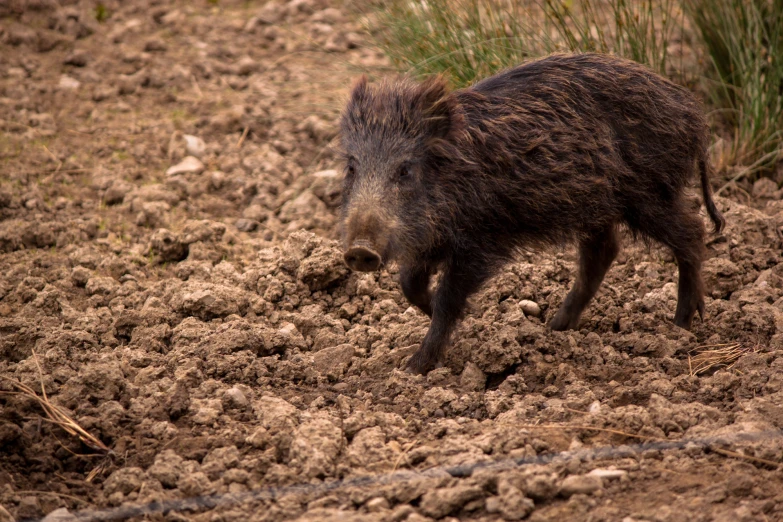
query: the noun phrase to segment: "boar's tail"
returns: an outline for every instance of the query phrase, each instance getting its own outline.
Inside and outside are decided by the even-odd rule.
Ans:
[[[698,163],[704,203],[708,214],[714,225],[714,232],[719,234],[725,225],[725,219],[715,205],[712,195],[712,189],[710,183],[710,175],[712,171],[709,160],[705,157],[699,159]]]

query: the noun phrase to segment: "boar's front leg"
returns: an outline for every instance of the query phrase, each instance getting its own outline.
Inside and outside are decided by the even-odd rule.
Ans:
[[[448,343],[450,334],[464,310],[468,297],[475,292],[490,275],[489,264],[480,256],[472,256],[468,253],[460,253],[460,259],[453,259],[443,267],[443,271],[432,300],[432,321],[429,329],[420,347],[408,361],[407,370],[413,373],[425,374],[437,365]]]
[[[402,266],[400,270],[400,282],[403,293],[409,302],[420,309],[424,313],[432,318],[432,297],[429,286],[432,271],[425,265],[416,265],[414,266]]]
[[[579,252],[579,267],[575,283],[561,306],[550,323],[550,329],[558,331],[577,328],[582,312],[596,293],[613,261],[619,252],[619,244],[615,227],[611,225],[603,230],[596,232],[581,240]]]

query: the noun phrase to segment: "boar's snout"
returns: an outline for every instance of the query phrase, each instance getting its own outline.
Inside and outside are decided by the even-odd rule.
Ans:
[[[354,244],[344,253],[344,259],[348,267],[354,271],[367,272],[375,271],[379,269],[381,265],[381,256],[366,245]]]

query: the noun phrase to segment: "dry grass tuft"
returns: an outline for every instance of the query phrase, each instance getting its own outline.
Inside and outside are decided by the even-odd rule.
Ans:
[[[32,354],[38,370],[41,387],[41,396],[30,387],[20,382],[1,375],[4,380],[17,390],[16,392],[0,392],[8,394],[18,394],[32,399],[38,403],[45,412],[44,420],[58,426],[71,436],[78,439],[84,444],[100,456],[106,457],[102,462],[91,471],[86,480],[90,482],[99,473],[104,470],[108,462],[106,458],[110,458],[113,454],[112,450],[96,437],[83,428],[69,415],[65,409],[51,402],[46,393],[44,385],[43,372],[34,350]],[[80,456],[91,457],[96,455],[78,455]],[[66,450],[71,451],[63,445]]]
[[[689,371],[691,376],[698,376],[716,368],[722,367],[727,369],[731,369],[739,358],[744,355],[750,353],[754,353],[758,351],[758,346],[747,345],[740,343],[726,343],[724,344],[706,345],[698,347],[688,354]],[[696,351],[696,355],[690,355]]]

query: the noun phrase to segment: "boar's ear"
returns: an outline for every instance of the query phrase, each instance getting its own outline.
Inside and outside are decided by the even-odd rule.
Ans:
[[[367,75],[363,75],[355,81],[351,93],[351,103],[357,103],[367,98],[369,89],[368,86],[368,80]]]
[[[443,139],[448,140],[458,130],[461,120],[458,109],[458,103],[454,95],[450,93],[445,79],[441,76],[435,76],[420,84],[422,105],[426,128],[430,136],[435,139]]]

